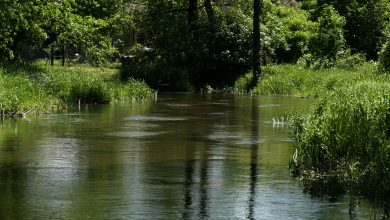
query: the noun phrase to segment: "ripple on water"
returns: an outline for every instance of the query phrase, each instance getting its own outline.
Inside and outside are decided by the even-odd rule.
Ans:
[[[158,121],[162,122],[179,121],[183,121],[187,120],[187,118],[181,117],[168,117],[150,116],[131,116],[133,117],[128,117],[124,119],[127,121]]]
[[[164,105],[167,105],[165,106],[172,107],[180,107],[178,108],[182,107],[183,108],[192,107],[192,105],[190,104],[184,104],[172,103],[168,103]]]
[[[116,137],[129,138],[143,138],[148,137],[161,135],[166,133],[168,132],[164,132],[160,131],[159,132],[153,131],[119,131],[112,134],[111,135]]]

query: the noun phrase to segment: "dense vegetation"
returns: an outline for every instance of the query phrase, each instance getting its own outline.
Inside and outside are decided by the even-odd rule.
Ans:
[[[151,90],[145,84],[134,80],[130,80],[123,84],[119,79],[119,70],[107,68],[94,68],[87,65],[79,65],[71,67],[46,66],[42,62],[32,65],[4,67],[0,68],[0,94],[1,112],[2,116],[22,116],[29,113],[43,113],[74,106],[78,104],[100,104],[118,101],[151,98],[153,94]]]
[[[188,90],[199,89],[208,85],[219,88],[230,86],[253,66],[253,1],[245,0],[189,0],[185,1],[171,0],[93,0],[89,1],[79,0],[48,1],[36,0],[26,2],[18,0],[8,0],[0,2],[0,61],[7,62],[61,56],[64,64],[66,59],[76,58],[81,62],[88,62],[95,66],[123,57],[122,79],[134,78],[143,80],[155,89],[178,90]],[[261,4],[260,27],[261,57],[262,65],[273,63],[299,63],[311,68],[330,68],[339,67],[341,63],[351,65],[368,60],[380,60],[380,69],[388,71],[388,43],[390,28],[390,3],[386,0],[366,0],[343,2],[328,0],[263,0]],[[127,40],[131,30],[136,30],[139,45],[132,48]]]

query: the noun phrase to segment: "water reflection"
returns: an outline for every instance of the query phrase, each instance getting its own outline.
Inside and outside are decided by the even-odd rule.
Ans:
[[[189,160],[187,160],[185,167],[185,180],[184,185],[185,189],[184,198],[184,208],[182,216],[183,219],[190,219],[191,215],[191,209],[193,201],[192,197],[194,168],[194,164],[195,160],[191,159]]]
[[[4,121],[4,128],[0,130],[0,219],[211,219],[342,219],[348,216],[348,202],[331,204],[327,201],[313,199],[303,193],[296,183],[288,178],[288,158],[293,150],[285,127],[273,128],[272,118],[280,118],[293,109],[307,106],[302,99],[217,95],[161,94],[159,101],[136,104],[124,104],[90,107],[75,113],[54,115],[25,121]],[[358,217],[365,218],[367,209],[359,206]]]
[[[254,98],[250,101],[252,101],[252,112],[251,117],[252,115],[251,126],[251,135],[252,141],[250,159],[250,181],[249,198],[248,202],[249,204],[249,208],[248,219],[253,220],[251,219],[255,219],[256,194],[257,183],[258,173],[257,167],[258,157],[258,147],[259,147],[257,143],[259,139],[259,111],[257,98]]]

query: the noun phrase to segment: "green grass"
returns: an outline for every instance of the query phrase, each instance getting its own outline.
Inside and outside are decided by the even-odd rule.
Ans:
[[[36,112],[49,112],[55,109],[73,106],[80,102],[86,104],[101,104],[118,101],[135,100],[151,98],[153,95],[152,90],[144,83],[130,79],[129,81],[124,83],[119,80],[119,68],[95,68],[88,65],[73,65],[69,67],[64,67],[56,65],[52,66],[47,65],[43,62],[38,62],[33,64],[26,64],[6,66],[0,67],[0,105],[5,114],[9,115],[15,112],[22,113],[32,109]]]
[[[290,168],[293,174],[301,178],[307,191],[313,194],[328,194],[334,196],[348,191],[355,195],[378,199],[390,199],[390,83],[367,80],[354,85],[342,87],[328,93],[320,98],[312,110],[307,114],[296,114],[291,116],[290,120],[297,142],[297,149],[290,163]]]
[[[340,69],[329,69],[315,70],[303,68],[296,65],[278,65],[266,66],[263,70],[263,76],[259,84],[251,91],[253,94],[266,95],[282,95],[286,96],[313,97],[317,97],[327,91],[332,91],[342,86],[351,85],[355,84],[358,82],[369,79],[374,80],[379,79],[384,76],[378,76],[375,66],[368,63],[354,70]],[[245,86],[245,82],[249,82],[250,75],[243,76],[236,83],[235,90],[242,90]]]

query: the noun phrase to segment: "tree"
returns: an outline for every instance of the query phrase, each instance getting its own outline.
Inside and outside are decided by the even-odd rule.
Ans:
[[[43,26],[45,19],[44,14],[48,12],[45,9],[45,5],[43,1],[39,0],[26,1],[21,3],[17,0],[5,0],[0,2],[0,60],[10,60],[21,57],[27,49],[31,49],[35,46],[41,44],[47,37],[47,36],[42,26]]]
[[[386,0],[351,0],[347,1],[329,0],[317,0],[316,10],[314,10],[317,16],[325,5],[332,5],[338,12],[341,16],[345,17],[346,21],[344,28],[344,32],[347,45],[351,48],[353,53],[359,52],[365,54],[368,59],[377,59],[379,50],[385,39],[385,35],[384,31],[386,23],[390,20],[390,1]],[[313,0],[304,0],[306,2]]]
[[[260,0],[254,0],[254,4],[253,5],[254,9],[253,18],[253,67],[252,65],[253,71],[253,79],[252,88],[256,86],[259,79],[261,75],[260,52],[260,15],[261,9]]]
[[[317,32],[315,36],[312,40],[312,46],[311,51],[315,58],[320,59],[336,60],[337,54],[345,49],[345,42],[343,28],[345,24],[345,18],[340,15],[333,7],[329,5],[324,7],[321,12],[320,16],[318,19],[318,28]]]

